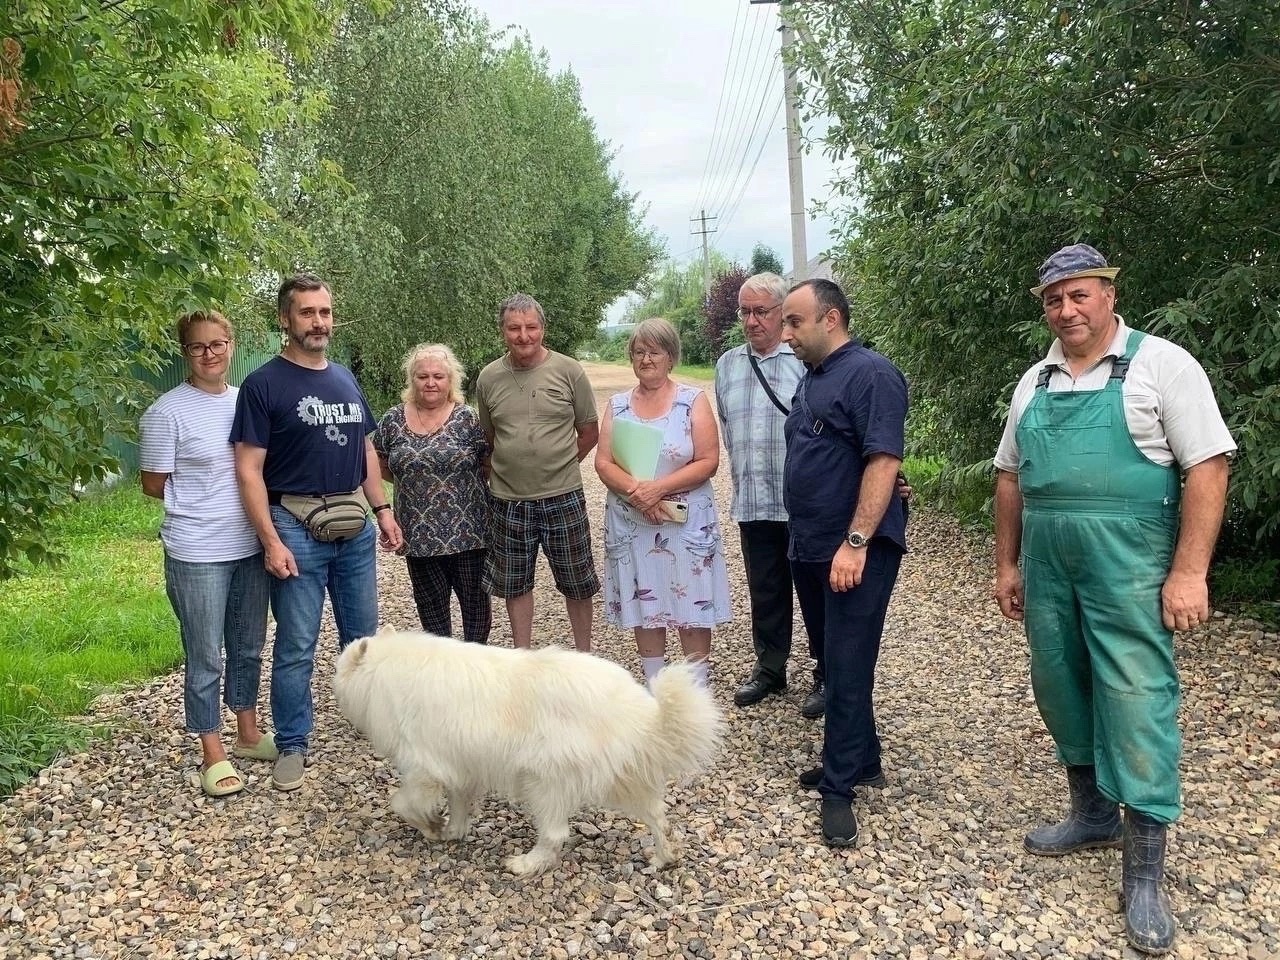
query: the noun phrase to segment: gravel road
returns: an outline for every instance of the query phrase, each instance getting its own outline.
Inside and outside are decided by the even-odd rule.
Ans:
[[[988,598],[990,544],[921,507],[911,519],[911,545],[890,612],[876,690],[889,787],[858,796],[862,834],[855,849],[831,852],[817,836],[817,797],[798,790],[794,775],[815,761],[822,728],[799,717],[808,664],[794,661],[791,692],[742,711],[730,699],[751,662],[746,591],[735,535],[729,537],[736,620],[714,636],[713,684],[730,723],[725,750],[709,776],[673,787],[668,802],[685,858],[658,874],[647,867],[645,829],[610,811],[588,809],[576,816],[561,869],[524,882],[503,873],[502,859],[532,843],[532,828],[505,800],[488,799],[466,842],[429,845],[387,808],[394,776],[335,712],[330,688],[335,638],[327,614],[316,677],[317,721],[308,781],[293,794],[271,789],[269,764],[240,761],[249,788],[228,800],[208,800],[192,784],[197,754],[181,726],[181,677],[177,674],[98,700],[91,719],[114,730],[112,741],[55,763],[0,806],[0,955],[11,958],[546,957],[778,957],[1027,958],[1129,957],[1118,907],[1119,852],[1097,851],[1062,859],[1034,858],[1021,851],[1021,834],[1061,807],[1066,788],[1030,693],[1025,641]],[[1222,616],[1177,641],[1184,681],[1185,815],[1171,837],[1170,891],[1181,930],[1175,957],[1280,957],[1280,635]],[[417,626],[403,562],[383,557],[379,573],[384,623]],[[534,642],[569,644],[564,610],[541,568]],[[631,636],[606,626],[597,611],[598,652],[639,672]],[[631,382],[624,367],[590,367],[601,399]],[[583,472],[593,519],[602,516],[603,490],[589,467]],[[715,482],[727,522],[730,479],[725,465]],[[504,612],[497,609],[494,642],[510,643]]]

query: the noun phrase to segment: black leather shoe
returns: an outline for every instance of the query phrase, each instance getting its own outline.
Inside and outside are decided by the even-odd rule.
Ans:
[[[748,706],[759,702],[770,695],[783,693],[787,690],[786,683],[763,676],[753,676],[734,693],[734,702],[738,707]]]
[[[855,843],[858,832],[858,824],[849,801],[837,798],[824,798],[821,805],[822,836],[825,843],[833,847],[849,847]]]
[[[825,712],[825,683],[820,681],[815,683],[814,687],[803,703],[801,710],[802,716],[808,719],[816,719],[822,717]]]
[[[873,770],[863,770],[855,781],[855,786],[883,787],[887,784],[882,770],[878,767]],[[798,780],[801,787],[808,790],[816,789],[822,780],[823,768],[819,766],[805,771],[799,775]]]

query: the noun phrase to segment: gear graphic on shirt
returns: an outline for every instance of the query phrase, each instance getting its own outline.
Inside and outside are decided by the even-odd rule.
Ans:
[[[320,416],[314,411],[321,406],[321,402],[319,398],[314,396],[304,396],[297,404],[297,413],[300,419],[305,423],[309,425],[319,425],[321,421]]]
[[[330,425],[325,428],[325,435],[327,439],[338,444],[340,446],[346,446],[348,442],[348,437],[335,425]]]

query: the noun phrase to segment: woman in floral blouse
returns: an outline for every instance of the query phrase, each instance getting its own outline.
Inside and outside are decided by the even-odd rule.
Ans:
[[[490,451],[474,410],[464,404],[461,387],[465,371],[448,346],[424,343],[412,349],[403,361],[407,382],[402,402],[385,413],[373,438],[384,477],[396,483],[394,510],[405,537],[405,552],[417,610],[424,631],[443,636],[451,636],[450,591],[458,596],[465,641],[486,643],[493,623],[490,599],[481,582],[487,544],[488,496],[483,470]]]

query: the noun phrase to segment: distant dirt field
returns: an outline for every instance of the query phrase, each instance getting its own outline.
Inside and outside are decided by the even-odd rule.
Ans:
[[[629,365],[592,362],[582,363],[593,386],[597,401],[598,408],[602,408],[604,402],[615,393],[629,389],[636,384],[636,379]],[[706,388],[710,398],[714,403],[714,396],[711,391],[711,381],[684,377],[675,377],[682,382]]]

